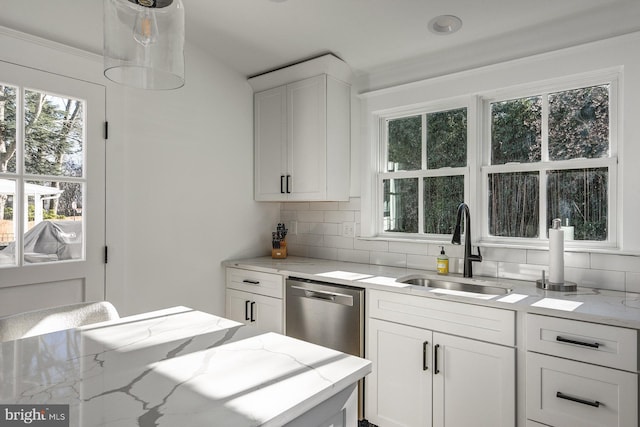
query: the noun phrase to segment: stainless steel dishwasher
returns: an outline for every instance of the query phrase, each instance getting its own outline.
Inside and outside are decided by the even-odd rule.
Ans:
[[[286,335],[356,356],[364,357],[364,289],[305,279],[291,277],[286,280],[285,327]],[[359,387],[359,419],[363,418],[363,384],[360,380]]]

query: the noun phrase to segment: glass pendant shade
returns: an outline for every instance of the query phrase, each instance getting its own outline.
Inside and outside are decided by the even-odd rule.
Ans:
[[[178,88],[184,86],[184,52],[185,18],[182,0],[104,0],[104,74],[109,80],[131,87],[162,90]]]

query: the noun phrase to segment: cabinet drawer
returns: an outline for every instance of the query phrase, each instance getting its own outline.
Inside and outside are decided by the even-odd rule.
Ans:
[[[282,299],[284,288],[284,280],[283,276],[277,274],[260,272],[235,268],[227,268],[226,275],[227,287],[230,288]]]
[[[412,295],[399,294],[374,290],[370,290],[368,294],[368,312],[371,317],[447,333],[510,346],[515,346],[515,315],[513,311],[454,302],[444,301]]]
[[[614,368],[637,372],[637,330],[591,323],[538,315],[528,314],[527,319],[527,350],[539,352]]]
[[[637,374],[583,363],[535,353],[527,353],[526,383],[527,395],[527,418],[556,427],[576,427],[605,426],[609,427],[638,426],[638,385]]]

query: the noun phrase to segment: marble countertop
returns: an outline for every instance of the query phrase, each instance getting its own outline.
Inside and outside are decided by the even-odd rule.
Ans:
[[[369,361],[274,333],[259,333],[236,322],[184,307],[168,309],[24,339],[0,343],[0,404],[70,404],[70,426],[203,426],[207,425],[244,426],[280,426],[298,417],[365,376],[372,369]]]
[[[434,278],[455,281],[465,280],[458,273],[440,277],[434,272],[421,270],[297,257],[289,257],[285,259],[273,259],[268,257],[224,261],[224,265],[303,278],[359,287],[367,289],[376,289],[440,299],[508,309],[519,311],[640,329],[640,294],[579,287],[576,292],[567,292],[547,291],[537,288],[534,282],[483,277],[472,278],[475,283],[495,285],[512,289],[508,295],[488,295],[453,292],[398,283],[395,279],[411,274],[423,274]]]

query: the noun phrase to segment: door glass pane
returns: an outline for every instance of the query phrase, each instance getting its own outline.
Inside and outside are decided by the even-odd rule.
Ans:
[[[24,263],[36,263],[79,259],[83,259],[83,218],[82,214],[83,198],[82,184],[67,182],[26,182],[24,199],[28,201],[28,213],[27,230],[24,236]]]
[[[422,168],[422,116],[414,116],[405,118],[390,120],[388,122],[388,162],[387,171],[410,170],[418,170]]]
[[[404,179],[387,179],[383,180],[384,192],[384,231],[397,232],[414,233],[418,232],[418,178],[406,178]]]
[[[83,173],[84,121],[83,102],[75,99],[61,97],[30,90],[25,90],[25,171],[30,174],[81,177]]]
[[[15,160],[16,146],[16,100],[17,88],[0,82],[0,173],[9,172],[16,172],[16,164]]]
[[[609,153],[609,85],[603,85],[549,94],[549,156],[551,160],[563,160],[579,158],[594,158],[607,157]]]
[[[427,114],[427,169],[436,169],[446,167],[464,167],[467,163],[467,111],[465,108]]]
[[[542,100],[540,96],[491,103],[491,164],[504,164],[512,162],[525,163],[541,161]]]
[[[457,209],[460,203],[464,202],[464,176],[448,176],[424,178],[424,222],[425,232],[431,234],[452,234],[454,230],[456,221]]]
[[[15,180],[0,179],[0,267],[10,265],[16,265],[15,237],[16,223],[14,219]]]
[[[538,237],[539,233],[539,172],[519,172],[517,173],[510,173],[490,174],[488,178],[489,196],[489,233],[494,236],[531,238]]]
[[[548,171],[548,209],[547,216],[549,229],[554,218],[560,218],[565,229],[565,240],[586,240],[603,241],[607,239],[608,198],[608,168],[598,168],[596,169],[568,170]]]

